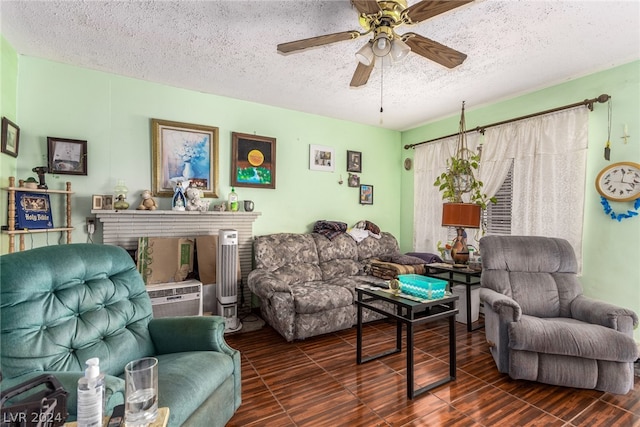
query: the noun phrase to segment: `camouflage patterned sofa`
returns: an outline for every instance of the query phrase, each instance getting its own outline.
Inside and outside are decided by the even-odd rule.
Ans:
[[[346,233],[341,234],[331,240],[318,233],[303,234],[283,233],[256,237],[254,241],[254,253],[255,269],[248,275],[248,286],[259,299],[263,318],[289,342],[352,327],[356,323],[355,288],[358,283],[383,280],[370,275],[372,261],[379,257],[399,254],[398,242],[392,234],[383,232],[380,239],[369,237],[358,243]],[[370,310],[363,310],[364,320],[369,321],[381,317]]]

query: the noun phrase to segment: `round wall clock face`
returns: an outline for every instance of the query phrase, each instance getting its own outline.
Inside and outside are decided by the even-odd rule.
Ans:
[[[632,162],[618,162],[610,165],[602,169],[598,175],[595,183],[597,191],[604,197],[610,200],[621,202],[634,200],[640,197],[640,164]]]

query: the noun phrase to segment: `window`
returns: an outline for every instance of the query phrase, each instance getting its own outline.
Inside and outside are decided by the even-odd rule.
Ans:
[[[496,235],[511,235],[512,206],[513,188],[512,182],[513,174],[513,162],[503,183],[495,196],[497,203],[489,203],[486,210],[484,211],[482,220],[485,225],[487,234]]]

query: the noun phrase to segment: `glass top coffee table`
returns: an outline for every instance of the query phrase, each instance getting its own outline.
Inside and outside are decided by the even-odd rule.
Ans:
[[[406,325],[407,349],[407,397],[411,399],[432,389],[455,379],[456,375],[456,361],[455,316],[459,311],[455,307],[455,302],[459,297],[455,295],[446,296],[440,299],[423,301],[418,301],[395,295],[386,290],[357,287],[357,336],[356,359],[357,364],[361,364],[393,354],[402,352],[402,324]],[[443,378],[418,389],[414,389],[414,326],[435,321],[441,319],[448,319],[449,327],[449,376]],[[374,311],[396,321],[396,343],[395,348],[364,358],[362,356],[363,327],[362,314],[363,308]],[[393,306],[393,310],[373,305],[374,301],[383,301],[389,303]]]

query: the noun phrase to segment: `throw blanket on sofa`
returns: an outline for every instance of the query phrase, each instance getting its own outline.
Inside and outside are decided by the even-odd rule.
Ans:
[[[326,237],[330,240],[347,231],[347,224],[342,222],[334,221],[318,220],[315,224],[313,230],[314,233],[318,233]]]

